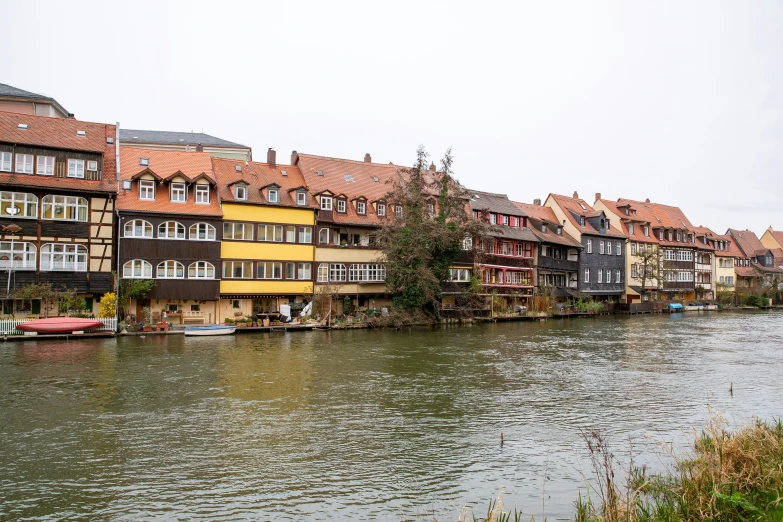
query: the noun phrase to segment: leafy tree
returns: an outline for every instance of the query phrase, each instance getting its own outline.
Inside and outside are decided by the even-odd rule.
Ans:
[[[99,316],[103,318],[110,318],[116,316],[116,312],[117,298],[116,294],[112,292],[107,292],[109,293],[104,294],[102,298],[100,303],[100,307]]]
[[[122,279],[120,283],[118,302],[123,316],[126,315],[125,310],[127,307],[130,299],[144,299],[155,286],[155,281],[151,279]]]
[[[31,283],[17,290],[13,294],[13,298],[18,299],[31,299],[40,300],[44,313],[44,317],[48,317],[48,312],[50,308],[56,308],[58,313],[63,312],[67,313],[70,310],[82,310],[86,308],[86,301],[82,298],[78,297],[78,290],[74,288],[70,289],[64,286],[60,289],[54,288],[51,283]]]
[[[453,159],[449,148],[441,161],[440,173],[428,169],[428,155],[424,147],[419,146],[414,167],[401,169],[386,198],[390,214],[379,234],[379,242],[382,252],[382,260],[386,265],[386,288],[393,294],[395,307],[425,311],[431,318],[439,319],[441,303],[441,283],[449,280],[449,269],[460,253],[466,238],[481,238],[484,233],[484,225],[471,217],[467,207],[469,199],[463,187],[454,179],[452,169]]]
[[[649,285],[653,284],[660,289],[664,279],[664,274],[662,268],[661,252],[660,248],[647,249],[642,246],[632,258],[637,267],[637,275],[631,278],[639,282],[642,289],[642,294],[647,292],[645,288]]]

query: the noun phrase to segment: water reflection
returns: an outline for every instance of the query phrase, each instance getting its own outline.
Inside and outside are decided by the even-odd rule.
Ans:
[[[705,313],[489,325],[439,330],[282,333],[211,338],[156,337],[2,345],[0,353],[0,438],[0,518],[167,518],[178,517],[399,520],[402,516],[435,511],[441,520],[455,519],[464,501],[485,503],[501,486],[507,489],[505,504],[553,518],[570,515],[572,501],[589,468],[579,430],[596,426],[607,432],[620,456],[632,445],[640,462],[661,467],[661,442],[689,441],[691,428],[704,424],[708,404],[736,421],[782,415],[783,389],[773,377],[783,371],[783,313],[709,314]]]

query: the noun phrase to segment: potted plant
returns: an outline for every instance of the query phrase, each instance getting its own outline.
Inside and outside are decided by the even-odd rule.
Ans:
[[[227,325],[234,325],[234,319],[229,318],[225,318],[224,320],[224,324]]]

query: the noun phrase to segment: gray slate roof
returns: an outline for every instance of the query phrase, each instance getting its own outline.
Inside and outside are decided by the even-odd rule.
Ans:
[[[493,213],[498,213],[504,215],[526,217],[525,212],[520,209],[510,201],[506,195],[502,194],[496,194],[468,189],[466,189],[467,193],[472,196],[470,202],[471,210],[486,210]]]
[[[148,143],[163,144],[186,145],[194,145],[236,147],[248,148],[246,146],[218,138],[204,133],[182,132],[120,129],[120,139],[121,143]]]
[[[27,91],[5,84],[0,83],[0,96],[4,96],[13,97],[35,99],[52,100],[50,97],[34,93]]]

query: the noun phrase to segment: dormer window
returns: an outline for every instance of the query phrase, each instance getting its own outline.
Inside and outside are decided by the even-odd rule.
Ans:
[[[270,187],[267,191],[267,199],[269,203],[279,203],[279,191],[278,189],[274,187]]]
[[[403,213],[403,207],[399,205],[395,206],[395,216],[398,217],[402,217]]]
[[[427,207],[427,212],[429,216],[433,216],[435,213],[435,206],[434,202],[430,201],[428,201],[426,205]]]
[[[624,210],[625,215],[628,216],[630,212],[629,213],[629,208],[626,207]]]
[[[605,222],[602,218],[600,221],[600,226],[602,230],[605,226]]]
[[[668,240],[671,241],[673,240],[673,231],[669,230],[671,231],[668,231]]]
[[[634,232],[634,225],[632,224],[628,224],[628,231],[629,235],[635,235]]]
[[[506,215],[502,216],[502,221],[503,225],[509,226],[509,216],[504,216]]]
[[[182,203],[186,202],[187,198],[186,193],[187,195],[186,185],[183,183],[171,183],[171,202],[177,202]]]
[[[610,219],[606,219],[606,228],[608,229],[612,228],[610,226]]]
[[[381,203],[377,203],[377,215],[380,217],[384,217],[386,208],[385,204]]]
[[[234,196],[236,200],[247,200],[247,186],[243,185],[236,185],[235,188],[234,192]]]
[[[298,206],[306,206],[307,204],[307,192],[303,190],[301,190],[296,192],[296,201]]]
[[[366,214],[366,202],[362,201],[357,201],[356,204],[356,210],[357,214],[364,215]]]
[[[490,213],[490,224],[494,224],[493,225],[497,224],[497,215],[493,213]]]
[[[682,239],[681,234],[682,233],[678,231],[676,234],[676,237],[677,241],[681,241]],[[670,239],[671,241],[671,238]]]
[[[336,203],[337,211],[339,213],[346,213],[346,200],[342,199],[338,199]]]
[[[332,197],[326,196],[321,196],[320,201],[320,209],[326,211],[331,211],[333,208],[333,204]]]
[[[649,225],[644,225],[643,228],[644,235],[647,237],[649,237]]]
[[[562,235],[562,228],[563,227],[559,226],[557,228],[557,235]]]
[[[580,223],[581,227],[585,227],[585,217],[580,216]]]
[[[155,200],[155,182],[152,180],[140,180],[139,185],[139,200]]]
[[[547,226],[544,224],[542,224],[541,227],[541,231],[542,233],[546,233],[547,231]]]
[[[204,184],[199,184],[201,185],[196,185],[195,194],[196,203],[204,204],[208,204],[210,202],[209,195],[209,186]]]

